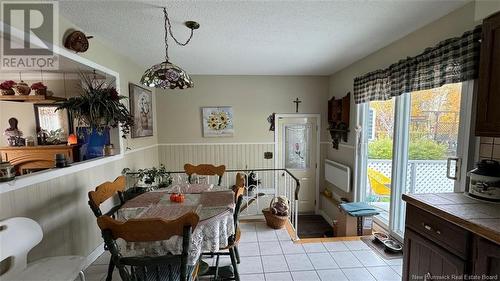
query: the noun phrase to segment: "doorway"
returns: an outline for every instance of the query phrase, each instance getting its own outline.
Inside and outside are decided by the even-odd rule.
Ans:
[[[318,167],[319,151],[319,142],[320,114],[276,114],[275,147],[276,154],[275,161],[275,167],[288,169],[292,174],[300,180],[299,200],[298,207],[299,213],[306,213],[310,214],[318,212],[318,207],[316,203],[319,202],[319,171]],[[277,177],[277,186],[280,186],[281,177]]]
[[[360,191],[358,200],[367,202],[379,210],[380,214],[375,220],[395,237],[401,239],[404,233],[405,205],[401,198],[402,194],[460,192],[466,188],[466,172],[472,164],[470,153],[473,149],[474,141],[470,139],[472,103],[472,81],[463,83],[448,84],[439,88],[409,93],[384,101],[372,101],[358,106],[360,124],[363,128],[358,141],[358,165],[356,171],[359,180]]]

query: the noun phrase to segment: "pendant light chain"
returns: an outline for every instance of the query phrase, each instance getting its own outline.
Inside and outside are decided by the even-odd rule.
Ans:
[[[164,16],[164,26],[165,34],[164,38],[165,42],[165,61],[169,61],[168,50],[168,34],[171,34],[170,35],[177,44],[181,46],[185,46],[190,42],[192,38],[194,33],[194,29],[190,27],[190,35],[188,39],[183,43],[178,40],[173,34],[172,30],[172,26],[166,8],[163,8]]]

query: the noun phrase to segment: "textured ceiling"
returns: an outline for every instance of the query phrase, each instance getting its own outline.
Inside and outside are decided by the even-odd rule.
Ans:
[[[61,13],[87,33],[98,37],[110,46],[146,68],[164,59],[163,32],[163,16],[160,6],[166,6],[173,24],[174,33],[181,41],[188,37],[189,30],[181,24],[187,20],[196,20],[202,25],[186,48],[178,46],[170,40],[170,60],[192,74],[251,75],[329,75],[423,26],[464,5],[466,1],[387,0],[373,1],[161,1],[77,1],[63,0],[59,2]]]

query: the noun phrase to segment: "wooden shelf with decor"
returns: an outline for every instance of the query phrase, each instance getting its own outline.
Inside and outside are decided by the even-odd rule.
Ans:
[[[333,96],[328,102],[328,120],[329,126],[328,130],[330,133],[332,140],[333,148],[338,150],[340,140],[347,142],[349,127],[350,103],[350,93],[347,93],[347,95],[341,98],[337,99]]]
[[[64,154],[69,161],[73,162],[77,162],[79,158],[79,145],[70,145],[62,144],[60,145],[46,145],[32,146],[10,147],[0,147],[0,152],[1,158],[9,161],[15,167],[17,176],[18,175],[26,174],[35,171],[52,168],[55,166],[55,154]]]
[[[0,101],[22,102],[35,103],[54,103],[52,102],[62,101],[66,100],[66,98],[53,96],[35,95],[0,95]]]

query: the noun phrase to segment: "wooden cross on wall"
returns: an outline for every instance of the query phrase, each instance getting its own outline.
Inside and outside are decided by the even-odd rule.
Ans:
[[[299,104],[303,101],[299,100],[299,98],[295,98],[297,99],[292,102],[296,104],[296,113],[300,112],[299,111]]]

